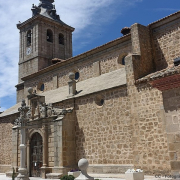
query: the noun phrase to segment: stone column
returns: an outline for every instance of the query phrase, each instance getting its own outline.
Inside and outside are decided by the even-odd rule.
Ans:
[[[64,118],[60,119],[54,122],[54,165],[53,172],[55,173],[59,172],[62,173],[64,172],[63,163],[63,156],[62,141],[62,119]]]
[[[30,153],[30,145],[31,144],[27,143],[27,170],[29,175],[30,170],[29,172],[30,168],[30,155],[29,157]]]
[[[22,100],[22,103],[20,108],[18,108],[19,113],[20,111],[20,116],[19,118],[15,120],[15,124],[19,129],[20,127],[21,132],[21,136],[20,153],[20,167],[18,171],[19,171],[19,173],[17,177],[17,180],[29,180],[29,179],[26,166],[26,131],[27,117],[26,115],[29,109],[30,108],[26,106],[25,100]]]
[[[25,127],[21,127],[21,137],[20,152],[20,167],[18,171],[19,171],[19,173],[17,177],[17,180],[29,180],[29,177],[28,176],[25,161],[26,163],[25,159],[26,161],[26,147],[25,143],[26,139],[26,134]]]
[[[48,127],[47,125],[43,125],[42,129],[43,131],[43,166],[41,168],[41,176],[44,180],[46,178],[46,174],[48,170],[47,164],[48,165],[47,159],[48,155]]]
[[[15,170],[16,173],[18,169],[18,130],[15,126],[15,128],[13,128],[12,133],[12,142],[13,144],[12,149],[13,147],[12,152],[12,168],[16,169]]]
[[[47,147],[48,143],[48,139],[47,134],[48,129],[46,125],[44,125],[43,128],[43,167],[47,167],[47,163],[48,151],[48,145]]]

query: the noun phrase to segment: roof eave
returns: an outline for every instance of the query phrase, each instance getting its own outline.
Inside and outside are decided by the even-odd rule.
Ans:
[[[168,23],[169,22],[173,21],[179,18],[180,18],[180,11],[178,11],[165,17],[156,21],[149,24],[148,27],[152,28],[151,29],[155,28],[159,26],[161,26]]]
[[[38,19],[45,19],[49,21],[54,23],[54,21],[57,25],[61,25],[63,27],[68,29],[72,32],[76,29],[64,23],[62,24],[58,21],[56,21],[42,15],[37,15],[35,16],[34,16],[30,18],[22,23],[17,24],[17,28],[20,30],[22,27],[23,29],[23,25],[24,26],[33,20]]]

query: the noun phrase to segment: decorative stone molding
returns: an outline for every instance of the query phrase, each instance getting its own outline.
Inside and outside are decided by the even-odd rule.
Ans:
[[[14,123],[17,127],[22,127],[26,125],[27,121],[27,113],[29,109],[28,105],[27,107],[25,101],[26,100],[22,100],[21,106],[22,107],[18,108],[18,110],[20,113],[20,117],[17,118]]]
[[[29,101],[30,107],[28,109],[27,115],[26,115],[30,122],[31,121],[40,119],[49,118],[54,118],[55,120],[59,120],[63,118],[67,113],[71,113],[73,109],[62,109],[54,107],[53,106],[52,104],[46,104],[45,101],[45,96],[41,96],[36,94],[37,93],[32,91],[34,90],[32,88],[28,88],[29,95],[27,96]]]

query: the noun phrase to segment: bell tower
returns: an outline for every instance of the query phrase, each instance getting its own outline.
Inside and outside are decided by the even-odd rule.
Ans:
[[[18,87],[23,87],[23,82],[21,78],[25,77],[49,66],[53,63],[50,61],[54,58],[57,58],[65,60],[72,57],[72,33],[75,29],[61,21],[60,16],[56,13],[55,4],[53,6],[54,0],[41,0],[38,6],[32,4],[32,17],[24,22],[17,24],[17,27],[20,31],[20,38],[19,61],[19,78],[18,83],[20,84],[16,86],[18,92]]]

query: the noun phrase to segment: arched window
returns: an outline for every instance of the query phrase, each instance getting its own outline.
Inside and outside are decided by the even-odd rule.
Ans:
[[[43,92],[45,89],[45,84],[43,82],[39,82],[37,86],[37,90],[39,90]]]
[[[59,44],[64,45],[64,35],[63,34],[59,34]]]
[[[40,88],[41,92],[42,90],[43,92],[45,87],[43,83]]]
[[[30,29],[27,33],[27,46],[31,46],[31,31]]]
[[[53,33],[49,28],[47,31],[47,41],[49,42],[53,42]]]
[[[117,59],[118,64],[123,65],[125,65],[125,57],[128,55],[126,54],[121,54],[120,56],[119,54],[118,61]]]
[[[125,65],[125,57],[127,56],[123,56],[122,59],[122,65]]]
[[[75,72],[75,80],[78,80],[80,76],[79,72]]]

